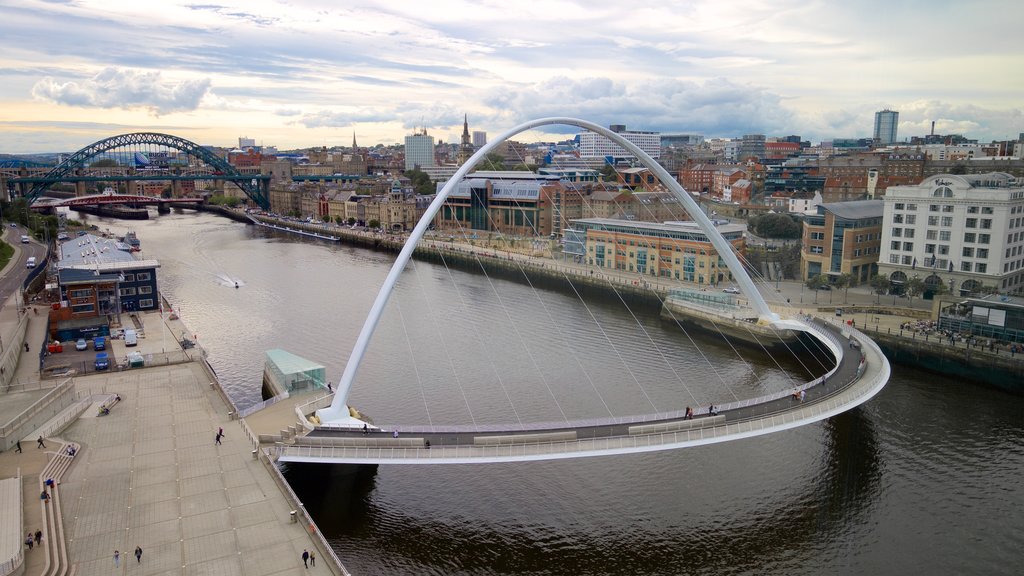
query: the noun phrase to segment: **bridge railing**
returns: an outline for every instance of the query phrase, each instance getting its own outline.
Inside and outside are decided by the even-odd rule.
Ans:
[[[286,391],[285,391],[278,395],[245,408],[242,408],[237,411],[237,418],[243,418],[265,408],[273,405],[285,399],[289,398],[290,394]]]

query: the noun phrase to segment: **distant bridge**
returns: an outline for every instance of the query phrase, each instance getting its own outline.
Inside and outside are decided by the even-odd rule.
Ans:
[[[237,186],[255,203],[263,209],[269,209],[269,175],[251,174],[242,172],[206,148],[180,137],[157,133],[141,132],[120,135],[100,140],[76,152],[42,176],[29,176],[25,171],[7,179],[11,186],[19,186],[24,196],[34,203],[50,185],[62,182],[136,181],[161,181],[210,180],[230,182]],[[127,155],[135,158],[137,154],[153,153],[154,148],[161,153],[167,149],[185,153],[187,161],[180,166],[156,173],[127,169],[108,174],[84,173],[92,160],[108,158],[112,155]]]
[[[164,198],[142,195],[120,194],[95,194],[83,196],[77,196],[65,199],[45,198],[39,200],[33,204],[33,209],[46,208],[89,206],[119,204],[140,205],[200,204],[206,201],[203,197]]]

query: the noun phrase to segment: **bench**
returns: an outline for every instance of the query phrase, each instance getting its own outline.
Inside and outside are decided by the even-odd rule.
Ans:
[[[628,428],[629,435],[640,434],[656,434],[718,425],[725,422],[725,415],[714,415],[716,416],[703,417],[687,420],[682,420],[684,419],[648,424],[635,425]]]
[[[476,436],[473,440],[474,445],[481,446],[506,445],[513,444],[573,441],[577,439],[576,431],[559,431],[551,432],[497,435],[487,436]]]

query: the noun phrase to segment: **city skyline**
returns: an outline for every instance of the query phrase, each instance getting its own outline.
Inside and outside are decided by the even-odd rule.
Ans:
[[[886,108],[899,111],[899,138],[928,134],[933,120],[939,133],[960,133],[979,140],[1014,139],[1024,130],[1023,81],[1011,72],[1024,66],[1024,58],[1014,46],[1014,28],[1024,10],[1010,2],[971,4],[913,2],[896,6],[874,2],[832,6],[826,3],[686,2],[632,9],[604,2],[528,4],[441,2],[424,11],[416,5],[384,1],[365,9],[314,0],[243,2],[233,0],[212,4],[26,0],[15,5],[4,0],[0,39],[6,61],[0,72],[0,153],[71,151],[113,134],[141,130],[173,133],[202,144],[232,147],[242,135],[282,149],[316,146],[349,146],[354,132],[360,145],[395,144],[422,125],[440,141],[457,142],[465,114],[471,128],[494,136],[523,121],[544,116],[574,116],[603,125],[624,124],[631,130],[701,133],[708,137],[799,134],[807,140],[872,136],[874,112]],[[532,132],[523,139],[563,139],[575,130],[559,134]],[[935,42],[936,31],[956,29],[955,42]]]

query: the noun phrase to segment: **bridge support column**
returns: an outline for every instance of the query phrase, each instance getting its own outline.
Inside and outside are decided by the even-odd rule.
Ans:
[[[86,182],[82,181],[75,181],[75,195],[79,197],[87,195]]]
[[[172,198],[179,198],[183,197],[182,188],[182,180],[172,180]]]

